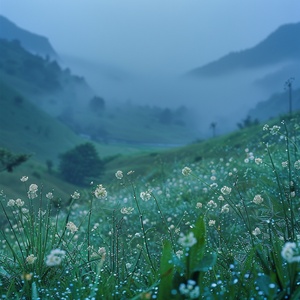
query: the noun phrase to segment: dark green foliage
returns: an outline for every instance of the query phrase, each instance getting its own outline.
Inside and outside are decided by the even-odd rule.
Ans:
[[[94,112],[97,113],[102,112],[105,108],[105,100],[102,98],[98,96],[95,96],[90,100],[89,105],[90,109]]]
[[[2,148],[0,148],[0,172],[5,171],[12,172],[14,168],[21,164],[29,159],[30,155],[24,154],[14,154],[7,150]]]
[[[68,151],[60,156],[60,162],[59,169],[62,176],[65,180],[71,183],[79,185],[88,185],[90,181],[95,179],[100,176],[103,171],[104,163],[99,157],[95,148],[93,144],[89,143],[85,143],[78,146]]]

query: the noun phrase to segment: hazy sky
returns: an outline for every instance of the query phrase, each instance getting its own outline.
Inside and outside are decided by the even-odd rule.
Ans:
[[[181,73],[215,59],[231,51],[241,50],[255,45],[282,24],[300,21],[300,0],[295,0],[0,0],[0,13],[25,29],[48,37],[57,52],[82,57],[87,57],[125,68],[129,68],[154,71]]]

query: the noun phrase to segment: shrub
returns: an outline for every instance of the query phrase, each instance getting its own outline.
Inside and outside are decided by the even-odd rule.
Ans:
[[[79,185],[88,185],[90,180],[94,179],[99,177],[103,171],[104,163],[99,157],[95,148],[94,145],[88,142],[89,143],[82,144],[68,151],[60,156],[60,162],[59,169],[62,176],[65,180],[71,183]]]

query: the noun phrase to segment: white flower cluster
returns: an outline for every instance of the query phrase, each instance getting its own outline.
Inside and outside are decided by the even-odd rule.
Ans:
[[[294,242],[286,242],[281,252],[282,257],[289,263],[298,262],[300,262],[300,243],[298,243],[298,245]]]
[[[54,266],[59,266],[64,258],[65,258],[66,252],[63,250],[57,249],[53,249],[55,250],[51,250],[50,254],[47,256],[46,261],[46,265],[51,267]]]
[[[128,215],[132,213],[134,209],[133,207],[124,207],[122,208],[121,209],[121,213],[124,214],[128,214]]]
[[[253,202],[256,204],[260,204],[264,201],[263,197],[259,194],[258,194],[254,196]]]
[[[178,243],[184,247],[188,247],[189,248],[193,246],[193,245],[197,243],[197,241],[195,237],[193,232],[191,232],[187,235],[185,235],[182,233],[180,234],[180,238],[178,239]]]
[[[147,201],[150,200],[151,196],[151,195],[150,191],[144,191],[146,192],[142,192],[140,193],[140,197],[143,201]]]
[[[199,286],[197,286],[195,281],[193,280],[188,280],[187,284],[181,283],[179,287],[179,291],[181,294],[185,296],[189,299],[195,299],[199,298],[200,294],[200,290]]]
[[[119,170],[115,173],[115,177],[120,180],[123,178],[123,172],[120,170]]]
[[[221,193],[224,195],[229,195],[230,194],[232,189],[231,188],[227,186],[223,186],[221,189]]]
[[[187,176],[191,174],[192,172],[192,170],[188,167],[184,167],[182,170],[182,174],[185,176]]]
[[[27,191],[28,197],[29,199],[33,199],[37,197],[38,186],[35,184],[31,184],[29,187],[28,193]]]
[[[103,184],[99,184],[99,186],[98,184],[94,192],[95,197],[99,199],[103,199],[107,197],[107,193],[106,189],[101,185]]]
[[[68,222],[66,225],[66,228],[71,231],[72,234],[78,231],[78,227],[72,222]]]

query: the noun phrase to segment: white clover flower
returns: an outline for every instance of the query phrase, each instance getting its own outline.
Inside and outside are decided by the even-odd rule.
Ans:
[[[150,200],[151,196],[151,193],[148,191],[144,191],[146,192],[142,192],[140,193],[140,197],[143,201],[147,201]]]
[[[265,131],[269,130],[269,125],[267,124],[266,123],[263,127],[263,131]]]
[[[176,251],[175,255],[176,253],[176,256],[180,259],[183,255],[183,251],[181,250],[177,250],[179,251]]]
[[[262,164],[262,159],[260,158],[255,158],[255,163],[258,165]]]
[[[78,191],[74,191],[74,192],[71,196],[72,199],[77,200],[80,198],[80,193]]]
[[[68,222],[66,226],[67,229],[71,231],[72,234],[78,231],[78,227],[72,222]]]
[[[296,243],[294,242],[287,242],[284,246],[281,252],[282,257],[289,263],[296,262],[300,262],[299,248],[298,248]]]
[[[300,160],[297,160],[294,164],[294,168],[298,170],[300,170]]]
[[[260,194],[258,194],[254,196],[253,202],[256,204],[261,204],[264,200]]]
[[[38,190],[38,186],[35,184],[31,184],[29,187],[29,192],[32,193],[36,193]]]
[[[185,176],[187,176],[191,174],[192,170],[188,167],[184,167],[182,170],[182,174]]]
[[[199,208],[197,209],[202,208],[202,206],[203,206],[201,202],[197,202],[196,204],[196,208]]]
[[[46,265],[51,267],[54,266],[59,266],[65,257],[66,253],[64,250],[56,249],[52,250],[51,250],[50,254],[47,256],[46,261]]]
[[[226,205],[222,206],[221,211],[221,213],[228,213],[229,211],[229,204],[224,204]]]
[[[26,261],[28,264],[34,264],[35,260],[37,260],[37,257],[34,256],[34,254],[29,254],[31,255],[27,256]]]
[[[132,265],[131,263],[126,263],[125,267],[126,265],[126,269],[130,269]]]
[[[189,247],[189,248],[193,246],[193,245],[197,243],[197,241],[195,237],[193,232],[191,232],[187,235],[185,235],[182,233],[180,234],[180,238],[178,239],[178,243],[184,247]]]
[[[46,195],[46,198],[50,200],[54,198],[52,197],[54,197],[52,192],[48,192]]]
[[[260,228],[256,227],[252,232],[252,234],[256,236],[260,234],[261,234],[261,232]]]
[[[132,213],[134,209],[133,207],[124,207],[122,208],[121,209],[121,213],[124,214],[128,214],[128,215]]]
[[[227,186],[223,186],[221,189],[221,193],[224,195],[229,195],[230,194],[232,189],[231,188]]]
[[[21,210],[23,214],[26,214],[30,211],[26,208],[22,208]]]
[[[28,176],[22,176],[20,179],[21,182],[26,182],[28,180]]]
[[[212,200],[210,200],[207,204],[208,207],[212,208],[216,208],[217,207],[217,203]]]
[[[25,202],[23,201],[19,198],[15,200],[15,202],[16,206],[21,207],[23,206]]]
[[[123,178],[123,172],[120,170],[119,170],[115,173],[115,177],[120,180]]]
[[[10,198],[8,202],[7,203],[8,208],[9,207],[13,207],[15,204],[15,200],[11,199]]]
[[[106,189],[101,185],[103,184],[99,184],[99,186],[98,184],[94,192],[95,197],[99,199],[103,199],[107,197],[107,193]]]
[[[210,226],[214,226],[216,222],[215,220],[209,220],[208,225]]]
[[[277,135],[280,129],[280,126],[275,125],[271,128],[270,129],[270,133],[273,135]]]

